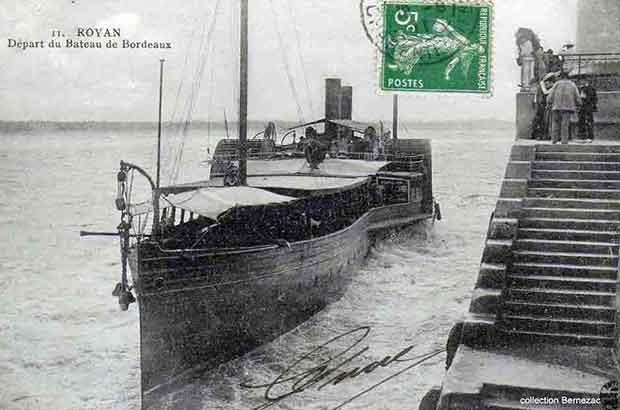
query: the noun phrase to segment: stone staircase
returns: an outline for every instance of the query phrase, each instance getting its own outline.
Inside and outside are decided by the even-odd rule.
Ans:
[[[505,283],[497,323],[499,329],[510,337],[533,342],[590,345],[609,347],[614,346],[618,255],[618,230],[620,226],[620,147],[589,145],[541,145],[536,148],[527,187],[527,193],[521,204],[516,235],[512,244],[511,261],[507,264]]]
[[[490,410],[543,409],[581,409],[595,406],[571,403],[540,406],[526,400],[544,397],[598,398],[602,388],[617,371],[614,355],[620,345],[618,276],[620,224],[620,145],[562,145],[518,143],[513,145],[496,207],[490,219],[478,276],[467,315],[452,328],[447,340],[446,378],[436,394],[439,398],[433,410],[482,409]]]

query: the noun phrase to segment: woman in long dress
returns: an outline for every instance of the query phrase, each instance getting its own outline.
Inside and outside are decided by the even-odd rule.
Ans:
[[[548,73],[538,84],[534,102],[536,106],[536,114],[533,123],[532,138],[539,140],[546,140],[550,139],[551,110],[547,106],[546,100],[549,93],[558,74],[559,73]]]

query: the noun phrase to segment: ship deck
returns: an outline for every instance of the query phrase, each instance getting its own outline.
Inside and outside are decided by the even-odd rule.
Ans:
[[[273,189],[277,188],[312,191],[320,191],[324,193],[331,193],[339,190],[346,189],[364,182],[368,176],[378,174],[389,162],[381,161],[371,161],[344,159],[327,159],[321,164],[319,169],[310,169],[305,159],[262,160],[248,161],[248,173],[247,182],[248,186],[256,188]],[[165,189],[172,193],[193,189],[224,186],[223,177],[216,177],[207,180],[175,185]],[[412,176],[423,174],[420,173],[408,173]]]

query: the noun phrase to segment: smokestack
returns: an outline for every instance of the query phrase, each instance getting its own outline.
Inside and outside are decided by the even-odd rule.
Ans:
[[[351,86],[345,86],[341,88],[341,106],[340,119],[348,120],[352,120],[352,96],[353,90]]]
[[[340,119],[347,120],[352,120],[352,98],[353,88],[350,86],[344,86],[341,90],[341,112]],[[347,129],[341,128],[342,135],[340,135],[346,139],[350,139],[353,135],[353,131],[351,129]]]
[[[330,78],[326,79],[325,98],[325,118],[328,120],[340,119],[341,93],[341,79]],[[327,124],[325,132],[328,136],[332,137],[336,135],[337,127],[333,124]]]

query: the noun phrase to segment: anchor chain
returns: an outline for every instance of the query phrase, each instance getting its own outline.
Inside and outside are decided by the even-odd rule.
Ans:
[[[127,268],[130,249],[130,240],[131,218],[127,198],[128,193],[127,186],[127,171],[130,169],[122,162],[121,169],[117,175],[117,187],[118,189],[116,201],[116,207],[121,213],[121,221],[117,228],[120,243],[121,261],[121,281],[115,287],[112,295],[118,297],[118,302],[122,311],[127,311],[130,304],[135,302],[136,300],[131,291],[132,287],[128,284],[127,273]]]

